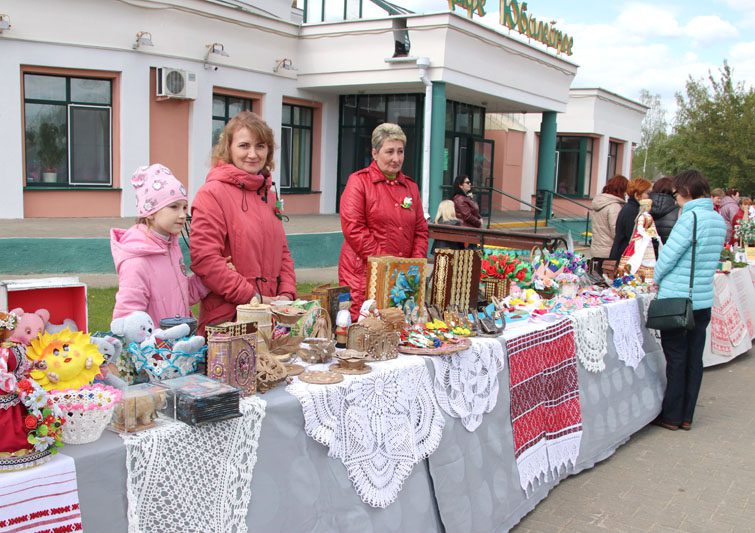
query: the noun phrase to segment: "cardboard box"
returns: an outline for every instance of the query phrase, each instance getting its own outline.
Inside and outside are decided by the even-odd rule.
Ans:
[[[50,322],[54,324],[60,324],[67,318],[74,320],[80,331],[88,332],[87,287],[76,277],[53,277],[49,278],[6,280],[0,282],[0,311],[6,312],[19,307],[26,312],[33,312],[41,308],[47,309],[50,313]]]

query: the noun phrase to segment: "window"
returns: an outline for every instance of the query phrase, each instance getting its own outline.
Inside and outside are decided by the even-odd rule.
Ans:
[[[609,180],[617,174],[617,170],[619,147],[619,142],[609,141],[609,150],[607,162],[607,171],[606,180]]]
[[[588,137],[566,136],[557,136],[557,163],[556,192],[561,195],[573,197],[582,197],[589,196],[591,182],[592,166],[593,138]]]
[[[313,109],[306,107],[288,104],[283,104],[281,122],[282,126],[280,155],[281,163],[280,185],[282,189],[286,189],[290,192],[295,191],[310,191],[311,181],[312,140]]]
[[[248,111],[253,109],[251,99],[237,97],[219,94],[213,94],[212,127],[212,145],[217,144],[218,139],[224,127],[228,122],[232,118],[241,111]]]
[[[32,187],[57,186],[112,186],[112,80],[68,76],[24,73],[24,104],[26,185]]]

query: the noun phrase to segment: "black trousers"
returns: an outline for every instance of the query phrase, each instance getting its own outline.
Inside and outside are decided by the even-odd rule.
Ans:
[[[684,422],[692,422],[696,403],[701,385],[703,373],[703,354],[706,338],[706,330],[711,318],[711,308],[694,311],[695,328],[691,330],[671,330],[661,332],[661,343],[665,355],[667,384],[662,406],[661,418],[667,423],[678,425]]]

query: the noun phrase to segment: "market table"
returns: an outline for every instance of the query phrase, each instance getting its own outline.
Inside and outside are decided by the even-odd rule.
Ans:
[[[707,328],[705,348],[703,356],[704,367],[712,366],[728,362],[740,355],[748,352],[752,346],[752,341],[755,337],[755,264],[745,268],[735,268],[729,274],[717,273],[714,278],[714,289],[716,296],[714,303],[713,313],[720,311],[722,322],[727,320],[731,323],[733,313],[737,313],[742,320],[747,331],[745,335],[731,335],[735,340],[727,339],[725,333],[720,334],[718,339],[714,339],[713,331],[715,317]],[[727,292],[732,300],[725,306],[720,297],[722,292]]]
[[[364,504],[354,489],[343,463],[328,456],[328,449],[305,434],[302,408],[298,400],[281,386],[262,396],[267,403],[251,485],[253,492],[245,522],[251,531],[417,531],[498,531],[510,528],[537,505],[562,478],[591,467],[611,454],[659,413],[665,383],[663,354],[654,337],[643,328],[645,356],[634,370],[618,359],[609,328],[605,371],[593,373],[578,365],[579,394],[584,428],[576,467],[536,486],[528,496],[521,488],[514,454],[508,380],[508,361],[498,376],[500,385],[495,409],[483,416],[482,423],[473,433],[464,428],[461,420],[443,413],[445,424],[439,446],[429,457],[417,463],[405,480],[396,500],[383,509]],[[126,451],[122,438],[108,431],[93,444],[64,447],[64,453],[75,459],[84,531],[127,532]],[[512,328],[498,341],[503,342],[527,330]],[[424,357],[428,372],[435,373],[432,361]]]

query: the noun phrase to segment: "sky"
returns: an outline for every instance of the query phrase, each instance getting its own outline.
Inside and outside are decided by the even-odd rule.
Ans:
[[[573,55],[566,58],[580,66],[572,87],[600,87],[638,101],[642,88],[660,95],[671,121],[675,108],[674,94],[683,90],[689,75],[696,79],[706,77],[710,69],[716,77],[726,58],[733,71],[734,79],[755,87],[755,0],[660,0],[655,2],[608,0],[532,0],[527,2],[528,13],[543,21],[557,20],[556,27],[574,37]],[[448,2],[443,0],[392,0],[397,4],[418,13],[448,11]],[[508,33],[509,29],[499,24],[499,1],[486,0],[484,23]],[[510,31],[512,37],[521,38],[517,32]],[[533,46],[545,48],[541,43],[532,42]],[[456,12],[467,14],[458,6]]]

